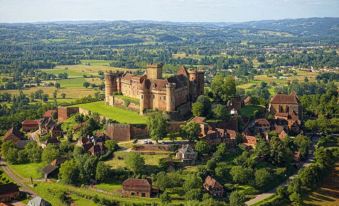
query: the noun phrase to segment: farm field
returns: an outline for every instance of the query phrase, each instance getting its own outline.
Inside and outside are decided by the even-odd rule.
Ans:
[[[96,90],[88,88],[81,87],[83,88],[77,87],[75,88],[61,88],[57,90],[58,94],[57,99],[58,103],[65,102],[70,102],[77,99],[90,95],[94,96],[94,94],[99,91],[97,90]],[[50,101],[52,101],[53,93],[56,89],[55,87],[33,87],[31,88],[22,90],[24,94],[29,95],[35,92],[40,89],[46,94],[50,95],[49,96]],[[0,92],[7,93],[14,95],[18,95],[20,91],[21,90],[3,90]],[[67,94],[66,95],[66,99],[62,99],[60,95],[63,93]]]
[[[75,65],[59,65],[52,69],[41,69],[41,71],[51,74],[57,75],[61,73],[67,73],[69,77],[73,77],[74,78],[79,77],[83,77],[83,75],[89,75],[98,76],[98,72],[103,72],[111,70],[116,71],[129,71],[129,69],[113,67],[110,67],[108,61],[100,60],[83,60],[82,59],[81,64]]]
[[[335,169],[330,176],[326,178],[322,185],[315,191],[310,194],[306,197],[305,202],[306,205],[319,206],[335,206],[339,205],[339,164],[337,161]]]
[[[120,108],[106,105],[104,101],[100,101],[98,102],[94,102],[85,104],[73,105],[93,112],[95,112],[110,119],[117,121],[121,123],[138,124],[145,124],[148,117],[140,115],[136,112],[125,109]]]

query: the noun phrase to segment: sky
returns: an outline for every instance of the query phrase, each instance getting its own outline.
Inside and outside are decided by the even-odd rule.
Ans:
[[[0,0],[0,22],[35,22],[58,21],[97,20],[150,20],[163,21],[186,22],[236,22],[293,18],[322,17],[339,17],[339,0]]]

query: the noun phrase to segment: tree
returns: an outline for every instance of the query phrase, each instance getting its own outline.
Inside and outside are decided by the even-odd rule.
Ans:
[[[159,198],[160,198],[161,203],[165,205],[169,203],[171,200],[171,198],[168,192],[166,190],[165,192],[161,194]]]
[[[189,175],[191,176],[187,176],[183,185],[183,189],[187,192],[193,189],[200,189],[202,186],[202,182],[201,178],[196,175]]]
[[[296,145],[298,150],[301,154],[302,157],[304,158],[308,155],[309,147],[311,143],[308,137],[307,137],[303,135],[300,134],[294,138],[293,141],[295,145]]]
[[[49,163],[53,160],[59,157],[60,157],[60,152],[58,147],[54,145],[50,144],[43,150],[42,155],[42,161],[47,162],[45,163]]]
[[[87,88],[90,86],[90,83],[88,82],[84,82],[83,85],[86,89]]]
[[[209,152],[209,148],[210,149],[208,144],[204,141],[201,140],[199,141],[195,144],[195,150],[200,154],[207,154]]]
[[[204,112],[204,105],[200,102],[196,102],[192,104],[192,111],[193,115],[197,117],[198,116],[203,116]]]
[[[140,174],[142,171],[145,165],[145,161],[143,157],[139,154],[131,152],[127,157],[125,160],[125,162],[128,168],[135,174]]]
[[[167,121],[163,115],[160,113],[158,112],[151,115],[150,116],[147,121],[147,125],[150,137],[154,140],[158,141],[157,142],[165,137],[167,133]]]
[[[290,149],[288,147],[285,142],[281,141],[279,138],[275,137],[270,141],[270,157],[273,163],[279,165],[287,164],[291,161],[292,153]]]
[[[234,77],[230,76],[228,76],[225,78],[222,76],[218,75],[214,77],[211,84],[211,88],[214,98],[217,101],[221,101],[226,102],[231,99],[230,98],[236,94],[236,86]]]
[[[187,191],[186,191],[185,195],[185,199],[188,200],[201,200],[202,196],[202,192],[201,189],[192,189]]]
[[[106,140],[104,144],[107,149],[112,152],[116,151],[118,148],[119,147],[116,141],[114,140]]]
[[[76,162],[73,160],[69,160],[67,161],[66,161],[62,164],[61,165],[59,173],[59,178],[61,181],[62,182],[66,184],[74,184],[78,183],[79,173],[79,171]]]
[[[214,118],[218,119],[225,120],[229,119],[229,112],[227,110],[226,106],[219,104],[217,104],[213,109],[213,114]]]
[[[316,164],[311,164],[310,166],[306,167],[299,171],[298,175],[303,186],[307,188],[314,189],[316,188],[321,180],[321,168]]]
[[[219,161],[224,159],[227,156],[228,152],[228,148],[226,144],[224,143],[222,143],[218,145],[217,148],[216,152],[213,154],[213,158],[215,158],[215,160]]]
[[[255,153],[259,158],[268,159],[270,155],[270,147],[266,140],[259,140],[255,148]]]
[[[58,90],[61,86],[60,83],[56,82],[55,85],[55,86]]]
[[[255,175],[255,182],[257,187],[259,188],[263,188],[268,185],[269,185],[272,179],[272,176],[267,169],[264,168],[256,170]]]
[[[253,170],[249,168],[247,168],[240,166],[234,166],[231,168],[230,175],[232,176],[232,180],[237,183],[243,184],[247,184],[252,179],[253,175]]]
[[[24,150],[27,156],[27,157],[30,162],[40,162],[41,160],[42,150],[40,146],[38,146],[38,145],[35,141],[31,141],[33,142],[29,142],[25,147]]]
[[[197,98],[196,103],[202,103],[200,104],[204,107],[202,107],[200,112],[202,113],[198,116],[203,116],[205,117],[210,115],[211,109],[211,103],[209,98],[203,95],[201,95]]]
[[[183,137],[191,142],[197,140],[200,132],[200,128],[199,124],[198,124],[194,122],[189,122],[184,125],[181,125],[180,128],[180,132]]]
[[[246,201],[244,194],[240,192],[236,191],[235,191],[231,193],[229,198],[230,202],[230,206],[244,206],[245,204],[245,199]]]
[[[95,179],[98,181],[103,182],[107,180],[108,178],[109,180],[110,174],[110,167],[105,164],[103,163],[105,162],[99,161],[96,167]]]

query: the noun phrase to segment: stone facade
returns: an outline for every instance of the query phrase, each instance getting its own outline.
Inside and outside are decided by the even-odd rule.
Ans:
[[[183,115],[190,111],[192,102],[194,102],[198,96],[203,94],[204,90],[204,72],[196,69],[189,70],[183,66],[180,67],[176,75],[168,78],[162,78],[162,64],[151,64],[147,66],[146,74],[142,75],[134,75],[130,73],[121,73],[117,72],[115,73],[109,72],[105,74],[105,100],[107,104],[114,105],[114,94],[118,93],[128,97],[135,98],[140,101],[139,106],[140,113],[143,114],[145,110],[157,110],[169,112],[178,112]]]

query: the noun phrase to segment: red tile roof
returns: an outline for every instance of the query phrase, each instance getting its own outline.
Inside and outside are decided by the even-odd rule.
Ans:
[[[55,110],[47,110],[43,115],[43,117],[52,117],[53,113],[57,111]]]
[[[152,188],[151,184],[148,180],[144,179],[142,179],[130,178],[126,180],[122,183],[123,189],[123,190],[128,191],[133,191],[146,192],[150,192],[150,191]]]
[[[299,102],[298,98],[295,94],[291,93],[290,95],[282,94],[278,94],[273,97],[271,101],[271,104],[299,104]]]
[[[223,189],[223,186],[213,178],[211,176],[207,176],[205,180],[203,185],[205,186],[203,187],[210,187],[216,189]]]
[[[39,120],[25,120],[21,123],[23,126],[34,125],[38,126],[40,122]]]

